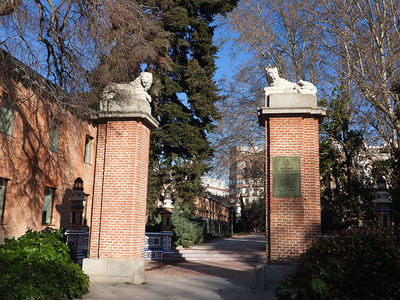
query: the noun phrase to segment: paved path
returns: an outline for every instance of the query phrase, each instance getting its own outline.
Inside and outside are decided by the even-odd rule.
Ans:
[[[218,239],[189,248],[185,249],[178,247],[177,253],[166,257],[168,261],[176,260],[197,261],[237,261],[252,261],[257,263],[265,261],[265,238],[263,234],[253,234],[240,237]]]
[[[249,234],[249,235],[233,237],[229,238],[215,239],[209,242],[204,243],[191,248],[201,249],[216,250],[229,250],[236,251],[234,250],[242,251],[246,250],[251,251],[261,251],[265,252],[265,237],[264,233],[260,233],[256,234]]]
[[[95,300],[116,299],[120,300],[141,299],[147,300],[168,299],[191,299],[195,300],[206,299],[228,299],[263,300],[274,299],[274,292],[257,290],[253,288],[254,282],[254,269],[256,264],[265,262],[222,261],[218,262],[200,261],[202,262],[174,262],[168,263],[150,262],[146,264],[146,285],[92,283],[89,293],[84,296],[84,300]],[[194,247],[198,248],[216,250],[236,250],[241,251],[245,250],[258,252],[265,251],[264,234],[253,235],[215,240]]]

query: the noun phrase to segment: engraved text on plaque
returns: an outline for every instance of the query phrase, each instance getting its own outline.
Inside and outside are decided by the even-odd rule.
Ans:
[[[300,157],[296,156],[274,156],[273,159],[273,197],[294,197],[296,198],[301,197],[301,187],[300,164]]]

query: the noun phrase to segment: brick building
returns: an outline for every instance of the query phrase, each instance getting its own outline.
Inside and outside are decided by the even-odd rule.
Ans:
[[[241,197],[245,205],[264,197],[264,166],[263,161],[260,165],[259,160],[264,157],[261,147],[254,147],[254,148],[243,146],[237,146],[230,149],[231,162],[229,170],[229,196],[231,203],[240,205],[240,199]]]
[[[64,104],[74,100],[70,96],[6,53],[1,53],[0,58],[1,71],[0,81],[0,242],[6,238],[22,236],[28,229],[41,230],[48,227],[69,229],[70,219],[70,198],[74,182],[78,177],[83,180],[85,199],[84,218],[91,231],[90,259],[137,259],[143,256],[144,245],[145,209],[147,194],[147,177],[150,129],[157,126],[156,121],[151,117],[149,107],[139,107],[145,112],[100,112],[91,116],[96,123],[89,121],[87,117],[72,112],[73,106]],[[207,192],[204,197],[197,199],[197,214],[207,220],[207,228],[217,234],[226,233],[229,226],[229,209],[224,196],[228,191],[222,186],[209,183],[207,187],[219,192],[217,196]]]
[[[216,220],[229,223],[230,211],[229,206],[226,202],[226,198],[206,193],[203,197],[199,197],[195,199],[195,204],[196,208],[195,212],[197,216],[208,219],[212,220]]]
[[[25,233],[27,229],[39,230],[49,227],[59,228],[68,226],[70,215],[69,197],[75,179],[79,177],[83,180],[84,190],[87,195],[87,206],[90,205],[92,193],[95,145],[97,131],[95,126],[88,121],[78,117],[66,109],[61,109],[61,103],[66,96],[64,92],[54,89],[53,85],[9,55],[3,52],[0,56],[1,75],[0,82],[0,236],[0,242],[6,237],[17,237]],[[90,212],[90,207],[85,207],[86,212]]]
[[[159,125],[152,116],[147,91],[152,81],[152,74],[144,72],[126,88],[136,87],[126,100],[121,96],[102,99],[99,112],[92,114],[88,119],[89,111],[82,113],[82,106],[72,97],[5,52],[0,52],[0,147],[1,151],[0,178],[0,242],[7,237],[19,237],[29,229],[40,230],[48,227],[69,229],[72,189],[77,178],[83,180],[84,198],[84,221],[90,227],[89,258],[83,261],[83,268],[93,281],[133,282],[140,283],[144,281],[144,247],[150,130]]]
[[[231,223],[231,212],[227,197],[220,196],[214,195],[209,192],[206,192],[203,197],[196,198],[194,203],[196,207],[195,215],[202,218],[202,222],[203,228],[205,233],[211,236],[219,236],[228,235]]]

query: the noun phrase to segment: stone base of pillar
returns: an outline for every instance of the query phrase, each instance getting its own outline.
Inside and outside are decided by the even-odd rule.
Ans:
[[[255,269],[256,269],[256,280],[255,285],[257,289],[274,291],[278,287],[280,282],[285,279],[289,275],[294,273],[298,265],[293,264],[289,265],[270,265],[264,264],[266,265],[257,265]]]
[[[130,259],[101,259],[85,258],[83,262],[82,268],[85,274],[89,276],[91,282],[102,282],[123,283],[130,282],[128,283],[140,284],[145,282],[145,272],[144,259],[128,260]]]

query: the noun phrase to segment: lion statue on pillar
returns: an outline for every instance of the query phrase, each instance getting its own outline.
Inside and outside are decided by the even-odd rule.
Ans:
[[[264,88],[266,96],[271,94],[284,93],[295,93],[308,94],[317,95],[317,88],[311,83],[306,81],[300,80],[297,83],[291,82],[279,76],[278,69],[275,67],[266,67],[266,76],[269,87]]]
[[[152,84],[153,80],[152,74],[148,72],[141,72],[139,76],[135,80],[125,84],[113,83],[105,87],[100,104],[100,111],[117,111],[122,110],[122,111],[134,109],[135,110],[140,107],[140,109],[145,108],[146,110],[150,110],[151,97],[147,92],[150,88]]]

